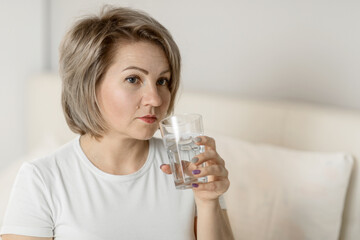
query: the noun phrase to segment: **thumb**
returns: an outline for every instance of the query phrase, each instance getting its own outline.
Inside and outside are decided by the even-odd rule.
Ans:
[[[160,168],[163,172],[167,174],[171,174],[172,172],[169,164],[162,164],[160,167]]]

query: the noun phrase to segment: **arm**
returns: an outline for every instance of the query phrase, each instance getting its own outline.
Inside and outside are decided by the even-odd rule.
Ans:
[[[198,240],[219,240],[225,239],[230,240],[234,238],[226,211],[221,209],[219,201],[219,197],[228,190],[230,183],[228,176],[228,172],[225,166],[225,162],[216,151],[216,147],[215,140],[209,137],[201,136],[196,144],[205,146],[205,152],[197,156],[198,160],[196,163],[198,169],[201,173],[197,173],[197,177],[202,177],[207,176],[209,182],[205,183],[200,183],[192,187],[193,189],[197,208],[196,235]],[[201,167],[202,163],[206,163],[206,167]]]
[[[34,237],[18,235],[8,234],[4,234],[6,235],[2,235],[2,239],[5,240],[53,240],[53,238],[41,237]]]
[[[195,217],[195,235],[197,240],[205,239],[209,240],[214,239],[222,239],[233,240],[234,238],[231,228],[229,220],[227,215],[227,211],[221,209],[219,203],[212,204],[201,206],[197,205],[198,213],[198,217]]]
[[[205,136],[201,136],[199,141],[196,144],[205,146],[206,151],[204,153],[197,155],[196,169],[201,171],[195,175],[199,178],[206,176],[208,177],[208,182],[206,183],[193,184],[193,188],[197,209],[197,213],[198,217],[195,217],[194,226],[195,236],[200,240],[204,239],[209,240],[232,240],[234,237],[230,225],[226,210],[221,209],[219,201],[219,197],[226,192],[230,185],[230,182],[228,178],[228,172],[225,166],[224,160],[220,157],[216,151],[215,140]],[[171,175],[171,170],[169,164],[164,164],[160,167],[163,172]],[[201,167],[201,164],[206,162],[206,167]]]

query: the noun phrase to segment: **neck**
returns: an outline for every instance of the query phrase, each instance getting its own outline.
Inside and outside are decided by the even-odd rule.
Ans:
[[[107,173],[117,175],[127,175],[138,171],[146,161],[149,149],[149,140],[139,140],[130,138],[109,136],[104,136],[98,140],[87,134],[80,136],[80,144],[82,149],[89,160],[99,169]]]

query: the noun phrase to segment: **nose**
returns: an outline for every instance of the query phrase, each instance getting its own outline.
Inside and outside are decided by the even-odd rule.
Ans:
[[[142,99],[142,104],[145,106],[149,106],[156,107],[161,106],[161,105],[163,101],[161,96],[159,93],[157,86],[150,85],[145,88]]]

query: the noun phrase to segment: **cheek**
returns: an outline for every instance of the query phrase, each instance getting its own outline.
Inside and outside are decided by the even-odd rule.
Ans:
[[[163,96],[162,94],[163,103],[162,105],[163,109],[167,111],[169,107],[171,99],[171,94],[169,90],[165,90],[167,91],[164,91]]]
[[[117,110],[117,114],[124,115],[124,113],[127,113],[135,111],[137,101],[136,100],[136,94],[130,93],[126,91],[120,91],[122,90],[115,92],[112,99],[111,98],[112,104],[111,102],[113,110]]]
[[[133,106],[136,102],[134,98],[134,94],[127,92],[129,91],[124,91],[121,89],[114,90],[109,88],[103,91],[102,91],[100,96],[101,98],[100,104],[103,110],[106,115],[111,117],[114,116],[120,116],[120,114],[123,118],[126,114],[124,113],[128,113],[135,110],[135,106]]]

